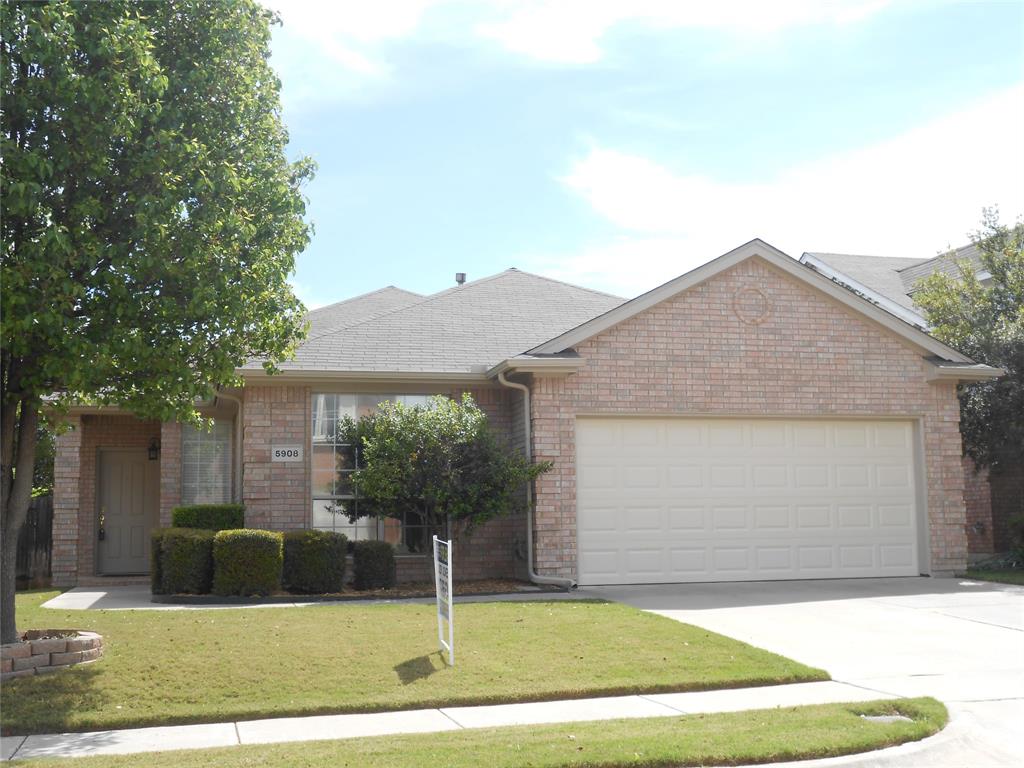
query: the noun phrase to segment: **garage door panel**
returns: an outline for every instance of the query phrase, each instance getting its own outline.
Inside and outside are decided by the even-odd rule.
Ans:
[[[706,511],[704,507],[694,506],[686,507],[668,507],[669,531],[690,531],[704,529],[708,527]]]
[[[863,422],[695,419],[653,420],[581,418],[578,425],[578,518],[579,582],[584,584],[913,575],[917,574],[917,517],[912,426],[911,422]]]
[[[669,465],[667,468],[666,477],[668,486],[675,488],[681,488],[698,489],[705,486],[703,468],[698,465]]]

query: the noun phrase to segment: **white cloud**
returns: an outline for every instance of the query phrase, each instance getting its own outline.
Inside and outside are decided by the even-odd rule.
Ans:
[[[262,4],[280,14],[282,27],[275,29],[273,45],[274,65],[281,74],[285,106],[293,107],[330,101],[388,81],[393,71],[384,51],[387,45],[414,37],[419,29],[424,16],[432,7],[442,4],[445,0],[389,0],[385,2],[368,2],[357,0],[261,0]]]
[[[534,270],[619,293],[634,294],[683,273],[756,236],[797,257],[805,250],[928,257],[949,245],[963,245],[979,223],[982,206],[999,205],[1005,221],[1024,214],[1024,142],[1024,86],[1016,86],[884,142],[798,165],[773,179],[731,183],[701,176],[676,173],[651,159],[597,146],[572,166],[562,183],[622,231],[614,241],[598,243],[575,254],[534,256],[530,261]]]
[[[589,65],[603,58],[602,40],[616,25],[633,24],[654,29],[680,29],[684,28],[725,31],[745,36],[773,35],[787,28],[823,24],[841,25],[859,21],[878,12],[889,5],[890,0],[720,0],[712,2],[661,0],[534,0],[534,2],[516,2],[502,6],[507,12],[497,20],[478,24],[477,33],[496,40],[510,51],[544,61]]]
[[[529,59],[555,63],[591,64],[604,58],[603,39],[616,27],[629,25],[666,30],[689,28],[723,30],[743,36],[766,36],[791,27],[819,24],[847,24],[872,15],[888,5],[892,0],[720,0],[709,2],[661,0],[473,0],[389,0],[380,3],[363,0],[260,0],[265,6],[279,12],[284,26],[274,32],[274,64],[283,77],[285,104],[292,107],[327,102],[355,95],[393,81],[392,46],[403,42],[422,40],[458,46],[495,45]]]

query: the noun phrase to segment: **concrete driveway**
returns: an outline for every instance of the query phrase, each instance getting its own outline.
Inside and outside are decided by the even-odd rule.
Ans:
[[[720,633],[828,671],[834,679],[884,693],[905,696],[932,695],[948,705],[952,722],[942,734],[917,745],[909,745],[869,756],[816,761],[822,765],[889,766],[1024,766],[1024,744],[1019,731],[1024,719],[1024,588],[956,579],[901,578],[879,579],[601,587],[580,589],[580,595],[616,600]]]

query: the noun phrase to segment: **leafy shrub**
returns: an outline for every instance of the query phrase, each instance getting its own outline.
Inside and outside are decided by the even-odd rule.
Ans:
[[[340,533],[315,530],[299,530],[283,533],[283,565],[282,582],[284,587],[290,591],[305,593],[332,593],[342,591],[348,540]]]
[[[198,504],[177,507],[172,510],[172,526],[180,528],[189,528],[204,529],[216,531],[230,529],[241,529],[244,525],[244,506],[240,504]]]
[[[358,590],[391,587],[395,585],[396,576],[395,553],[394,548],[389,543],[380,541],[356,541],[353,547],[353,586]]]
[[[213,541],[215,533],[210,530],[183,528],[164,529],[161,539],[161,588],[163,594],[206,594],[210,592],[213,576]]]
[[[152,594],[165,594],[163,586],[162,563],[162,541],[164,533],[167,529],[155,529],[151,531],[150,564],[151,590]]]
[[[281,584],[283,557],[282,533],[256,529],[232,529],[216,532],[213,539],[213,557],[214,563],[213,592],[219,595],[267,595],[279,589]]]

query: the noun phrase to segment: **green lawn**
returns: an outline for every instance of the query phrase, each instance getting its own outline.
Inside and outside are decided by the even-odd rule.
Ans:
[[[152,768],[199,768],[216,764],[219,768],[311,768],[324,765],[341,766],[408,768],[435,765],[450,768],[515,768],[559,768],[563,766],[632,766],[733,765],[827,757],[866,751],[924,738],[940,730],[948,720],[944,706],[932,698],[850,704],[836,704],[719,714],[509,728],[287,744],[250,746],[129,756],[33,761],[28,764],[37,768],[60,765],[78,768],[124,768],[131,765]],[[877,723],[865,720],[860,714],[904,714],[914,722]]]
[[[824,672],[713,633],[618,604],[593,601],[506,602],[459,604],[456,616],[457,668],[446,668],[437,652],[434,605],[326,605],[313,607],[178,611],[55,611],[38,607],[56,592],[18,595],[19,628],[72,628],[98,631],[105,637],[105,657],[98,662],[47,675],[13,680],[4,685],[1,720],[4,733],[22,734],[271,717],[542,700],[644,692],[680,691],[829,679]]]
[[[1007,569],[1003,570],[968,570],[966,574],[966,578],[983,581],[997,582],[1018,585],[1024,585],[1024,570],[1014,570]]]

